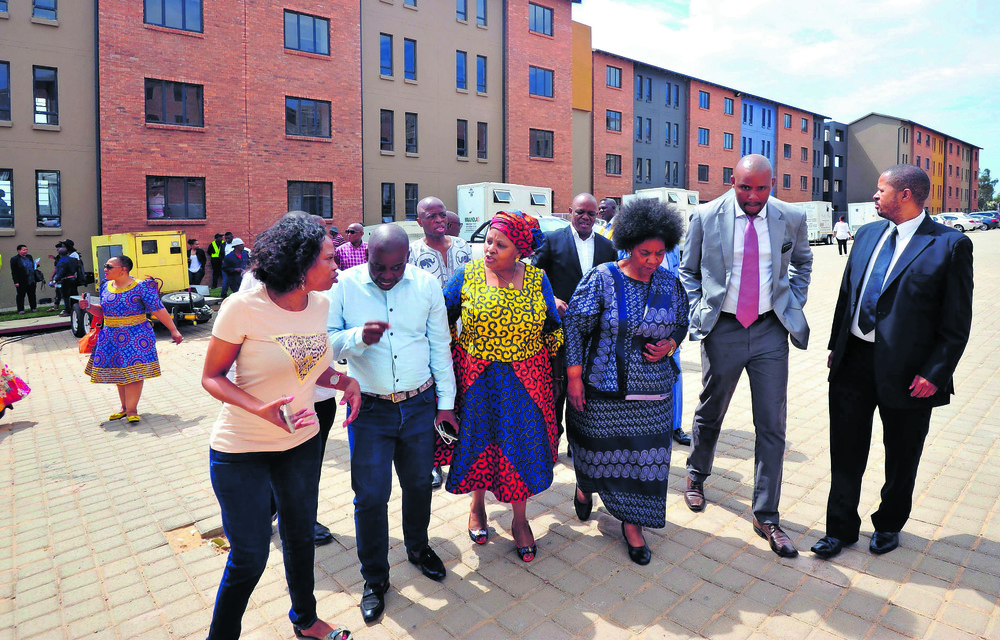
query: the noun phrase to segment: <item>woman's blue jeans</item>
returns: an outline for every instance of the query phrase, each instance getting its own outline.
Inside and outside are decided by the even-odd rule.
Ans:
[[[210,474],[214,491],[220,504],[224,530],[230,542],[229,558],[218,591],[208,640],[238,639],[241,631],[241,620],[250,597],[265,568],[270,551],[271,529],[271,497],[273,493],[277,505],[278,525],[288,589],[292,605],[289,614],[292,624],[303,628],[311,626],[317,619],[314,592],[314,554],[313,534],[317,510],[321,439],[317,436],[290,450],[277,452],[228,453],[210,450]]]

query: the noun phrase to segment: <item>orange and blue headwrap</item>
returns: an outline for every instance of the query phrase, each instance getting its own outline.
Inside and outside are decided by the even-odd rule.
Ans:
[[[505,212],[501,211],[496,214],[491,221],[490,228],[496,229],[510,239],[522,257],[530,257],[541,247],[545,240],[544,234],[541,230],[538,221],[533,217],[520,211]]]

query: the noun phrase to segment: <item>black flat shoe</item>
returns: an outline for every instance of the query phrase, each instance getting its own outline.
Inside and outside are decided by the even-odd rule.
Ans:
[[[881,555],[887,553],[895,549],[899,546],[899,532],[883,532],[875,531],[872,536],[869,548],[872,554]]]
[[[334,542],[334,537],[327,527],[317,522],[314,526],[314,546],[323,546]]]
[[[692,441],[690,435],[685,432],[680,428],[676,428],[678,429],[673,430],[672,439],[678,444],[686,446],[690,446]]]
[[[628,553],[631,560],[638,565],[648,565],[651,560],[651,552],[646,544],[641,547],[633,547],[629,542],[625,532],[625,523],[621,522],[621,528],[623,537],[628,548]]]
[[[574,506],[577,517],[581,521],[586,521],[589,519],[592,512],[593,504],[593,498],[591,495],[591,499],[588,503],[578,499],[579,490],[578,488],[574,490]]]
[[[389,588],[389,582],[387,579],[386,582],[380,585],[366,582],[364,586],[363,596],[360,605],[363,618],[366,623],[372,622],[381,616],[385,607],[385,594]]]
[[[844,547],[855,543],[846,543],[839,539],[831,536],[825,536],[818,541],[811,547],[811,551],[820,558],[825,560],[833,557],[839,554]]]
[[[417,565],[425,576],[433,580],[438,581],[443,580],[446,575],[446,571],[443,563],[434,551],[428,546],[418,553],[413,553],[407,549],[407,557],[410,563]]]

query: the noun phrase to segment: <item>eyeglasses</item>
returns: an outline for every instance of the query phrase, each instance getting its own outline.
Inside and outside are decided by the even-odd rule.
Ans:
[[[346,230],[344,233],[347,235],[352,235],[360,232],[357,231],[355,230]]]
[[[103,267],[103,270],[111,270],[115,268],[119,268],[117,266],[109,264],[105,264]]]

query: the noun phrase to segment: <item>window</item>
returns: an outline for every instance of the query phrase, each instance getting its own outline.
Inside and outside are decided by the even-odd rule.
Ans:
[[[667,82],[669,83],[665,83],[665,106],[671,106],[672,101],[671,98],[671,83]]]
[[[145,121],[149,122],[198,127],[203,127],[203,87],[199,85],[145,78],[145,102],[146,108]]]
[[[724,133],[724,137],[723,144],[724,149],[733,149],[733,133]]]
[[[679,134],[679,124],[675,123],[673,125],[673,134],[674,146],[678,146],[680,141]]]
[[[284,10],[284,48],[325,55],[329,55],[329,20],[324,18],[316,17],[291,11]]]
[[[650,118],[645,118],[645,139],[647,143],[651,142],[652,133],[651,120]]]
[[[674,184],[678,184],[679,166],[679,162],[673,162],[672,181]]]
[[[704,164],[698,164],[698,182],[709,182],[709,166]]]
[[[839,129],[835,129],[834,134],[834,140],[837,142],[841,142],[844,136],[843,131]]]
[[[148,24],[189,31],[202,32],[202,0],[144,0],[144,21]]]
[[[673,86],[673,100],[675,109],[679,107],[679,85],[675,84]]]
[[[791,178],[790,174],[783,174],[782,184],[784,189],[790,189],[791,182]]]
[[[705,91],[699,91],[699,108],[705,109],[709,109],[710,99],[710,94]]]
[[[418,116],[416,113],[406,112],[404,117],[405,119],[405,152],[408,154],[416,154],[419,152],[418,147]]]
[[[456,88],[463,90],[467,89],[467,81],[466,70],[467,54],[463,51],[456,51]]]
[[[382,109],[380,112],[380,151],[394,152],[394,111]]]
[[[771,141],[761,141],[761,154],[768,158],[771,158]]]
[[[286,134],[295,135],[327,138],[331,137],[330,102],[302,98],[286,97]]]
[[[477,92],[482,93],[487,93],[487,58],[484,56],[477,56]]]
[[[819,151],[814,149],[813,152],[813,166],[816,167],[820,167],[820,155]]]
[[[791,145],[789,144],[784,144],[783,147],[783,157],[787,159],[791,159]]]
[[[417,6],[417,0],[404,0],[404,6],[408,6],[415,7]]]
[[[930,160],[929,158],[925,158],[925,170],[930,171]]]
[[[488,125],[484,122],[477,122],[477,159],[484,160],[488,159]]]
[[[332,219],[332,183],[325,182],[287,181],[287,201],[288,211],[302,211],[328,219]]]
[[[538,33],[550,36],[553,36],[552,21],[553,12],[552,9],[535,4],[529,2],[529,30]]]
[[[11,228],[14,226],[14,215],[12,185],[12,169],[6,168],[0,168],[0,227]]]
[[[734,99],[726,97],[728,98],[724,98],[724,113],[728,115],[734,115]]]
[[[483,27],[487,26],[487,0],[477,0],[477,25]]]
[[[417,220],[417,204],[419,200],[418,191],[418,185],[413,183],[406,183],[404,186],[404,207],[405,219],[413,221]]]
[[[664,179],[664,183],[669,183],[671,174],[670,171],[671,163],[668,161],[665,162]]]
[[[608,87],[621,88],[621,83],[622,69],[608,65],[606,68],[606,83]]]
[[[953,143],[949,142],[949,154],[952,154],[953,152]],[[905,129],[904,132],[905,134]]]
[[[636,97],[635,95],[636,100],[641,100],[643,93],[643,75],[637,75],[635,85]]]
[[[727,184],[727,185],[732,183],[733,172],[733,168],[729,167],[724,167],[722,171],[722,178],[723,184]]]
[[[53,68],[33,66],[34,124],[59,125],[57,92],[57,69]]]
[[[808,149],[805,147],[801,147],[800,156],[800,160],[803,162],[808,162]]]
[[[391,35],[382,33],[380,36],[380,75],[388,77],[393,76],[393,54],[392,50],[393,36]]]
[[[457,119],[457,138],[456,153],[459,158],[468,158],[468,121],[463,119]]]
[[[529,66],[529,94],[546,97],[553,98],[553,71],[533,66]]]
[[[33,0],[33,17],[51,20],[57,20],[57,4],[56,0]]]
[[[643,166],[641,158],[636,158],[635,179],[636,182],[642,182],[642,174]]]
[[[665,126],[665,145],[671,145],[671,123],[666,121]]]
[[[147,218],[152,219],[160,218],[171,219],[206,219],[205,200],[205,177],[181,177],[147,176]],[[41,178],[39,178],[39,191],[41,191]],[[41,207],[38,215],[41,219]]]
[[[917,144],[920,144],[922,141],[922,133],[921,131],[917,131],[916,140]]]
[[[467,21],[467,0],[456,0],[456,20]]]
[[[801,118],[801,131],[804,132],[808,132],[809,128],[809,123],[808,119],[804,118]]]
[[[635,119],[635,140],[641,142],[642,140],[642,118],[637,116]]]
[[[9,62],[0,62],[0,120],[11,120],[10,82],[10,75],[9,71],[10,67]]]
[[[416,41],[411,39],[404,39],[404,79],[416,81],[417,77],[417,60]]]
[[[395,183],[381,183],[381,208],[382,222],[385,223],[393,222],[395,219]]]
[[[834,160],[834,166],[837,167],[842,167],[843,165],[843,157],[839,155],[835,155]]]
[[[807,191],[809,186],[808,183],[808,178],[805,176],[800,176],[800,190]]]
[[[784,128],[789,129],[791,128],[792,124],[792,116],[788,113],[784,114]]]
[[[529,129],[529,152],[531,157],[553,158],[554,136],[553,132],[544,130]]]
[[[698,128],[698,145],[709,145],[709,129],[705,128]]]
[[[645,80],[645,101],[650,102],[652,98],[652,80],[648,76]]]
[[[621,132],[621,111],[606,110],[606,129],[609,131]]]

